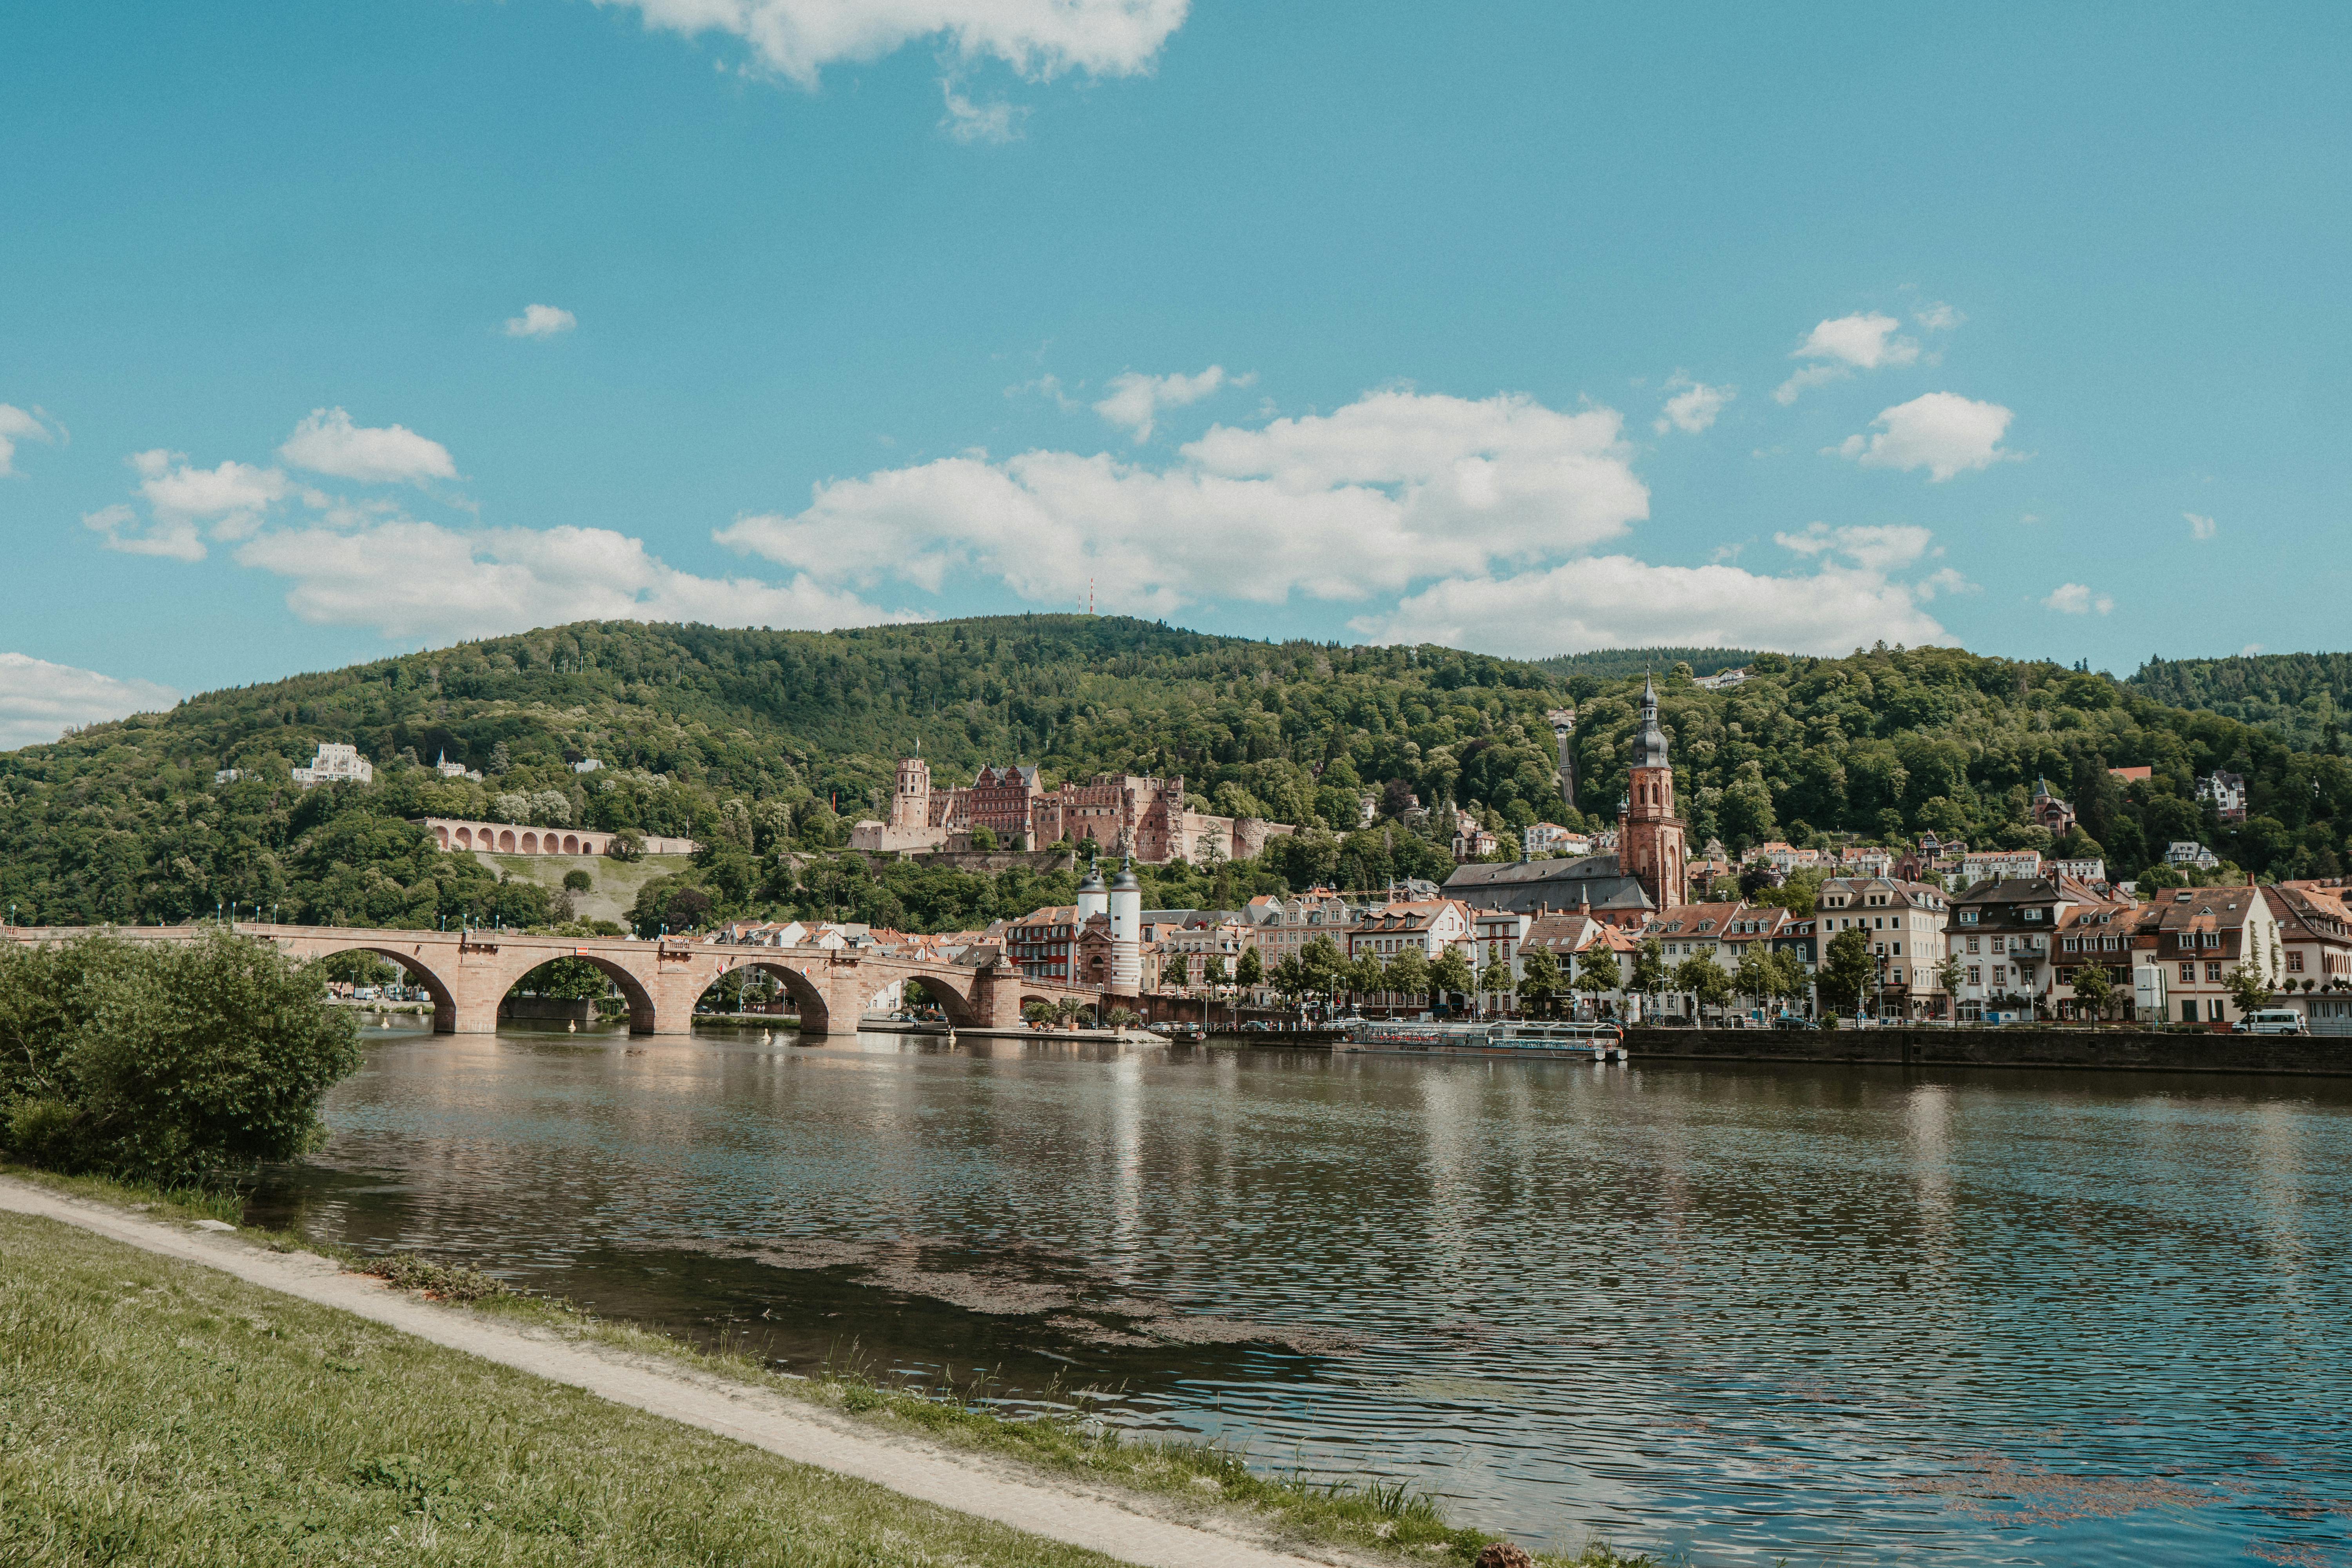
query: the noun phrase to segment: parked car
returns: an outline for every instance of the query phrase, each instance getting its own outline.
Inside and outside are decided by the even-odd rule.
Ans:
[[[1810,1020],[1801,1016],[1792,1014],[1780,1014],[1774,1018],[1772,1027],[1778,1030],[1804,1030],[1812,1028],[1813,1025]]]
[[[2303,1015],[2291,1009],[2274,1008],[2256,1010],[2246,1015],[2241,1026],[2242,1032],[2262,1035],[2301,1035],[2308,1033],[2307,1024]]]

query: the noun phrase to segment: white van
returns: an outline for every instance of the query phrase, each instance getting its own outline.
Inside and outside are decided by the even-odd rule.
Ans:
[[[2241,1026],[2242,1032],[2262,1035],[2301,1035],[2308,1032],[2304,1016],[2291,1009],[2273,1008],[2253,1011],[2246,1015]]]

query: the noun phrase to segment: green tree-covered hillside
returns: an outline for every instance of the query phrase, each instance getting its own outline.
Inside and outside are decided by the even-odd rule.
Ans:
[[[2352,653],[2263,655],[2176,661],[2152,658],[2126,683],[2145,697],[2172,706],[2210,710],[2243,722],[2274,728],[2298,745],[2335,752],[2343,750],[2342,718],[2352,704]]]
[[[861,860],[837,856],[850,824],[886,801],[898,755],[919,741],[940,783],[961,781],[984,762],[1036,761],[1050,782],[1118,769],[1182,776],[1202,808],[1290,821],[1305,829],[1258,866],[1155,876],[1154,897],[1205,900],[1330,879],[1360,887],[1442,870],[1455,804],[1502,831],[1544,818],[1597,826],[1613,818],[1640,681],[1433,648],[1370,648],[1216,637],[1129,619],[1031,616],[819,634],[588,622],[193,698],[168,714],[135,718],[0,756],[0,896],[25,923],[182,919],[234,903],[303,921],[415,925],[467,919],[536,924],[564,918],[561,891],[509,879],[469,856],[437,853],[408,818],[437,815],[693,836],[707,846],[695,868],[651,890],[698,921],[731,913],[841,911],[910,925],[963,925],[1058,892],[1058,883],[893,869],[885,889]],[[1748,655],[1755,677],[1735,691],[1706,693],[1677,672],[1661,683],[1685,813],[1696,843],[1847,834],[1885,840],[1928,827],[1988,844],[2036,844],[2023,805],[2037,775],[2081,803],[2087,835],[2125,875],[2140,869],[2173,837],[2201,837],[2249,872],[2321,873],[2341,866],[2352,805],[2347,762],[2215,713],[2168,707],[2100,676],[1937,648],[1878,649],[1835,660]],[[354,742],[379,768],[374,784],[296,790],[287,773],[324,740]],[[2224,832],[2195,803],[2193,778],[2219,765],[2246,773],[2254,795],[2250,822]],[[1578,705],[1579,812],[1559,802],[1548,709]],[[428,765],[442,753],[486,773],[483,781],[440,779]],[[2152,765],[2154,780],[2124,787],[2106,767]],[[1357,830],[1366,795],[1381,820]]]

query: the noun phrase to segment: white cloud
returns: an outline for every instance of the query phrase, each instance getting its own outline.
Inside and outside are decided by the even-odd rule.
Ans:
[[[83,525],[102,536],[107,548],[127,553],[156,556],[190,562],[205,559],[207,551],[193,521],[185,518],[159,518],[143,526],[134,507],[118,502],[82,515]]]
[[[1160,47],[1185,19],[1189,0],[597,0],[597,4],[635,5],[648,26],[695,37],[712,31],[744,39],[760,67],[813,89],[824,66],[838,62],[873,60],[917,40],[939,37],[963,59],[999,58],[1026,75],[1046,79],[1069,69],[1101,76],[1125,76],[1149,68]]]
[[[573,330],[577,324],[577,317],[571,310],[541,303],[527,304],[520,316],[506,319],[503,331],[509,337],[541,339],[551,338]]]
[[[2210,540],[2215,537],[2217,526],[2214,517],[2184,511],[2183,517],[2189,523],[2193,539],[2200,541]]]
[[[2242,648],[2240,657],[2248,658],[2259,655],[2263,650],[2265,645],[2259,643],[2251,643],[2246,645]]]
[[[454,479],[457,474],[452,458],[445,447],[398,425],[383,427],[358,427],[341,406],[313,411],[278,450],[278,458],[294,467],[365,483],[419,482],[429,479]]]
[[[364,626],[389,638],[480,637],[582,619],[671,620],[817,629],[921,617],[887,612],[803,576],[783,586],[749,578],[709,579],[675,569],[649,552],[641,540],[609,530],[571,527],[460,531],[400,516],[350,529],[314,527],[273,531],[247,542],[237,552],[238,563],[292,580],[286,603],[306,623]]]
[[[947,111],[940,125],[955,140],[964,142],[1006,143],[1021,138],[1021,126],[1032,110],[1003,100],[977,104],[958,91],[953,79],[942,79],[940,84]]]
[[[1790,357],[1836,361],[1864,370],[1913,363],[1920,351],[1916,341],[1893,336],[1900,323],[1893,318],[1876,313],[1857,313],[1817,323],[1805,342]]]
[[[1774,542],[1798,554],[1811,558],[1842,553],[1866,569],[1884,572],[1909,565],[1926,557],[1933,542],[1932,531],[1917,525],[1849,525],[1832,530],[1827,524],[1816,521],[1801,533],[1776,533]]]
[[[1675,427],[1691,434],[1704,431],[1713,424],[1724,407],[1736,397],[1736,388],[1728,385],[1712,386],[1677,375],[1667,382],[1670,388],[1681,388],[1664,403],[1663,414],[1654,423],[1654,428],[1659,435]]]
[[[1950,393],[1932,393],[1883,411],[1873,423],[1884,428],[1867,437],[1854,434],[1833,451],[1864,466],[1908,470],[1926,468],[1933,481],[1946,481],[1961,471],[1984,468],[1996,462],[2015,459],[2019,455],[2000,448],[2000,442],[2013,416],[2012,410],[1996,404],[1973,401]]]
[[[1008,386],[1004,390],[1004,395],[1009,399],[1034,393],[1049,398],[1064,412],[1073,412],[1080,405],[1066,394],[1059,378],[1048,372],[1031,381]]]
[[[1920,593],[1869,569],[1827,563],[1813,574],[1774,577],[1724,564],[1692,567],[1661,566],[1614,554],[1511,577],[1452,578],[1402,600],[1392,613],[1353,620],[1351,627],[1378,642],[1440,642],[1502,655],[1529,657],[1644,644],[1743,647],[1833,656],[1879,639],[1907,644],[1947,642],[1945,629],[1919,606]]]
[[[0,477],[14,477],[16,472],[13,462],[17,442],[29,439],[52,444],[57,438],[57,433],[40,415],[6,404],[0,404]]]
[[[1246,386],[1255,382],[1255,373],[1229,379],[1220,365],[1213,365],[1193,376],[1176,374],[1154,377],[1128,370],[1109,382],[1110,394],[1092,405],[1108,423],[1129,429],[1139,442],[1150,439],[1160,410],[1166,407],[1188,405],[1206,397],[1223,385]]]
[[[2095,594],[2086,585],[2071,582],[2061,584],[2042,601],[2043,607],[2064,614],[2084,615],[2095,611],[2103,616],[2110,613],[2115,605],[2112,598],[2103,594]]]
[[[1915,340],[1895,336],[1901,323],[1894,318],[1872,311],[1822,321],[1790,357],[1817,362],[1795,372],[1775,393],[1775,400],[1785,405],[1793,403],[1805,389],[1850,375],[1853,371],[1914,363],[1919,354],[1919,345]]]
[[[66,728],[121,718],[131,713],[171,708],[181,695],[168,687],[142,680],[119,679],[12,652],[0,652],[0,751],[56,741]]]
[[[138,489],[149,507],[150,517],[143,524],[133,508],[118,503],[84,515],[84,525],[103,535],[109,549],[193,562],[205,557],[205,532],[220,541],[247,539],[261,526],[269,508],[291,494],[294,487],[283,472],[226,460],[212,469],[191,468],[184,455],[159,448],[134,454],[126,460],[140,477]]]
[[[1294,593],[1342,601],[1405,589],[1412,581],[1570,555],[1617,536],[1647,513],[1648,491],[1629,468],[1619,414],[1601,408],[1564,415],[1517,395],[1472,400],[1391,389],[1370,394],[1329,415],[1278,419],[1255,430],[1215,426],[1164,468],[1048,450],[996,461],[978,453],[817,485],[804,511],[745,517],[715,536],[721,542],[829,582],[865,584],[893,577],[935,592],[951,576],[992,575],[1032,602],[1068,605],[1094,580],[1099,601],[1115,609],[1160,615],[1215,596],[1278,604]]]
[[[1939,331],[1954,330],[1965,321],[1965,316],[1947,303],[1937,302],[1927,306],[1915,315],[1915,320],[1922,329],[1930,331]]]

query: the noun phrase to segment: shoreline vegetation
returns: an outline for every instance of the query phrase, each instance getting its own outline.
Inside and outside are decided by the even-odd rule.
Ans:
[[[12,1491],[42,1496],[43,1563],[90,1561],[99,1540],[143,1542],[135,1555],[194,1545],[179,1561],[214,1562],[221,1513],[268,1516],[291,1556],[296,1540],[361,1535],[469,1543],[453,1561],[541,1562],[525,1538],[543,1526],[499,1521],[498,1495],[514,1489],[613,1494],[610,1506],[570,1502],[562,1562],[707,1561],[627,1499],[633,1472],[615,1463],[587,1474],[553,1438],[524,1444],[544,1478],[515,1465],[513,1446],[476,1440],[481,1429],[544,1420],[551,1402],[593,1398],[492,1365],[459,1377],[435,1358],[469,1359],[333,1309],[281,1297],[258,1309],[228,1299],[264,1289],[97,1236],[41,1239],[31,1218],[0,1215],[0,1330],[23,1352],[0,1375],[0,1403],[41,1412],[28,1437],[0,1445],[0,1471]],[[951,1388],[923,1392],[877,1384],[854,1365],[805,1377],[776,1373],[748,1355],[709,1351],[413,1254],[374,1258],[236,1223],[241,1201],[229,1186],[165,1186],[0,1163],[0,1176],[152,1219],[227,1229],[276,1253],[312,1253],[454,1313],[472,1313],[814,1405],[894,1438],[923,1442],[1031,1471],[1033,1480],[1229,1513],[1284,1542],[1364,1561],[1475,1564],[1496,1538],[1446,1522],[1433,1500],[1402,1484],[1337,1481],[1253,1472],[1244,1454],[1219,1445],[1130,1438],[1082,1414],[1006,1419]],[[295,1446],[289,1411],[248,1428],[242,1408],[350,1386],[319,1373],[358,1373],[362,1342],[381,1363],[414,1366],[415,1384],[397,1397],[404,1417],[371,1434],[391,1457],[354,1460],[341,1470]],[[721,1437],[608,1405],[639,1464],[677,1465],[718,1490],[705,1511],[746,1531],[734,1547],[753,1561],[803,1538],[807,1521],[772,1518],[750,1502],[755,1462],[806,1472],[749,1448],[733,1463],[710,1457]],[[190,1514],[184,1538],[168,1534],[152,1497],[126,1501],[99,1458],[166,1441],[177,1457],[146,1479],[170,1495],[234,1456],[238,1475],[270,1475],[247,1496]],[[909,1516],[870,1538],[982,1562],[1105,1562],[1075,1547],[993,1555],[976,1537],[1017,1532],[887,1494],[863,1515],[897,1504]],[[174,1420],[174,1400],[225,1370],[215,1335],[236,1337],[233,1406],[219,1423]],[[66,1395],[99,1366],[137,1367],[156,1395],[143,1401]],[[1655,1561],[1593,1543],[1574,1553],[1533,1555],[1538,1568],[1650,1568]],[[805,1480],[791,1489],[798,1503],[831,1520],[821,1485]],[[151,1296],[200,1322],[146,1318]],[[453,1422],[465,1432],[454,1448],[436,1442],[432,1430]],[[842,1562],[925,1561],[885,1552]],[[0,1526],[0,1549],[26,1546]],[[485,1402],[482,1384],[499,1384],[502,1397]]]

